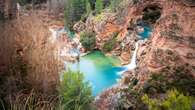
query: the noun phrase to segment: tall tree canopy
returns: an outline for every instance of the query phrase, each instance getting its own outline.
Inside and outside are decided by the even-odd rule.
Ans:
[[[88,0],[67,0],[66,4],[65,5],[65,25],[70,29],[71,29],[75,22],[79,21],[86,12],[89,11],[89,4]],[[88,3],[88,7],[87,5]]]

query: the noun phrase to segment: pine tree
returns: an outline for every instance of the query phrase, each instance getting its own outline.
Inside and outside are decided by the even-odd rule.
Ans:
[[[86,0],[67,0],[66,4],[65,5],[65,13],[64,11],[65,15],[64,13],[65,17],[65,23],[66,27],[69,27],[67,28],[72,29],[72,27],[74,24],[75,23],[80,20],[84,13],[85,15],[86,11]]]
[[[88,16],[91,12],[92,11],[90,2],[88,1],[90,0],[86,0],[86,15]]]
[[[89,82],[84,81],[84,75],[82,73],[78,72],[66,71],[68,72],[65,72],[62,78],[62,80],[60,84],[59,90],[60,96],[62,102],[61,103],[62,105],[60,106],[64,108],[61,109],[68,110],[91,110],[91,108],[90,103],[91,103],[93,99],[91,87],[89,84]]]
[[[97,12],[98,14],[101,13],[102,9],[103,11],[103,0],[96,0],[95,7],[96,14]]]
[[[121,1],[119,0],[111,0],[110,3],[110,7],[111,11],[115,12],[116,10],[117,12],[117,8],[118,8]]]

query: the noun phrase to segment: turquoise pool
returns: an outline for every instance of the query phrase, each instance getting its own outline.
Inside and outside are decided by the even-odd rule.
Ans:
[[[95,51],[83,57],[81,57],[80,62],[75,63],[71,64],[72,63],[67,64],[69,68],[73,71],[79,71],[83,73],[85,77],[86,81],[88,81],[91,83],[92,87],[93,95],[95,96],[102,92],[104,90],[110,87],[115,84],[116,84],[118,78],[119,80],[120,76],[118,73],[118,72],[122,71],[123,68],[116,66],[119,66],[120,62],[116,57],[109,57],[105,56],[102,52],[98,51]]]
[[[90,82],[92,86],[92,91],[94,96],[98,95],[100,93],[104,90],[112,86],[117,83],[117,79],[120,79],[120,73],[126,69],[125,67],[122,67],[121,68],[119,59],[116,58],[118,57],[109,57],[105,56],[102,52],[98,51],[94,51],[89,54],[85,56],[80,58],[80,62],[72,63],[66,63],[66,67],[67,65],[69,69],[73,71],[79,71],[83,73],[85,77],[85,80]],[[144,32],[138,34],[142,37],[139,39],[146,39],[150,37],[151,35],[152,29],[150,26],[146,25],[142,25],[144,28]]]
[[[141,38],[142,40],[147,39],[151,36],[152,30],[151,26],[144,24],[146,25],[141,25],[144,29],[144,31],[143,32],[138,34],[140,37],[141,35]]]

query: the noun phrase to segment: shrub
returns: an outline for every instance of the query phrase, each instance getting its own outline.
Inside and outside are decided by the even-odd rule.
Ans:
[[[149,110],[191,110],[192,108],[192,97],[186,96],[185,96],[181,93],[180,93],[176,90],[171,90],[166,93],[166,98],[165,98],[161,100],[162,99],[151,99],[147,96],[149,95],[145,95],[142,97],[142,101],[146,104],[148,105]]]
[[[100,22],[105,20],[106,16],[105,17],[104,13],[103,13],[96,15],[94,18],[95,22]]]
[[[118,36],[118,33],[114,33],[109,41],[106,42],[103,47],[103,51],[108,52],[112,50],[116,45],[117,41],[116,37]]]
[[[76,72],[68,71],[64,73],[62,81],[60,84],[59,93],[61,97],[61,108],[62,106],[64,110],[91,110],[90,107],[90,105],[93,99],[92,95],[91,88],[88,82],[84,82],[84,77],[82,73],[78,72]]]
[[[121,1],[122,0],[111,0],[110,2],[110,6],[109,7],[112,12],[116,12],[118,7],[119,7],[119,5]]]
[[[95,45],[96,45],[96,41],[95,34],[94,32],[81,32],[80,37],[80,41],[83,47],[87,49],[87,50],[91,50],[94,49]]]
[[[165,71],[161,73],[152,73],[152,75],[150,79],[146,82],[143,88],[143,90],[145,93],[149,93],[153,94],[154,92],[157,93],[165,93],[167,90],[175,88],[181,92],[186,94],[195,95],[195,82],[194,77],[184,71],[181,67],[173,68],[173,73]]]

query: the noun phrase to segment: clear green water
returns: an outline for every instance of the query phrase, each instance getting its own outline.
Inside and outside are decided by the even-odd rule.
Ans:
[[[128,68],[119,66],[120,62],[117,58],[118,57],[109,57],[105,56],[102,52],[98,51],[95,51],[85,56],[80,58],[80,62],[74,63],[73,64],[69,63],[68,64],[68,68],[72,70],[73,71],[79,71],[83,73],[85,77],[85,80],[90,82],[92,86],[93,91],[93,95],[95,96],[102,92],[104,90],[108,88],[117,83],[117,79],[121,78],[120,77],[120,73],[126,70]],[[144,27],[144,32],[138,34],[141,36],[141,39],[148,39],[151,35],[152,29],[150,26],[146,25],[140,25]],[[74,36],[74,34],[71,34],[71,36]],[[130,65],[131,67],[131,62]]]
[[[147,39],[151,36],[152,30],[151,26],[147,25],[141,25],[144,29],[144,31],[143,32],[138,34],[139,35],[140,35],[142,40]]]
[[[104,55],[104,54],[99,51],[95,51],[83,57],[81,57],[80,62],[79,62],[72,64],[68,64],[70,69],[74,71],[79,71],[83,73],[85,77],[86,81],[88,81],[90,82],[92,86],[93,94],[95,96],[102,92],[104,90],[110,87],[115,84],[120,77],[117,73],[121,71],[122,67],[116,67],[119,66],[120,62],[116,57],[108,57]]]

